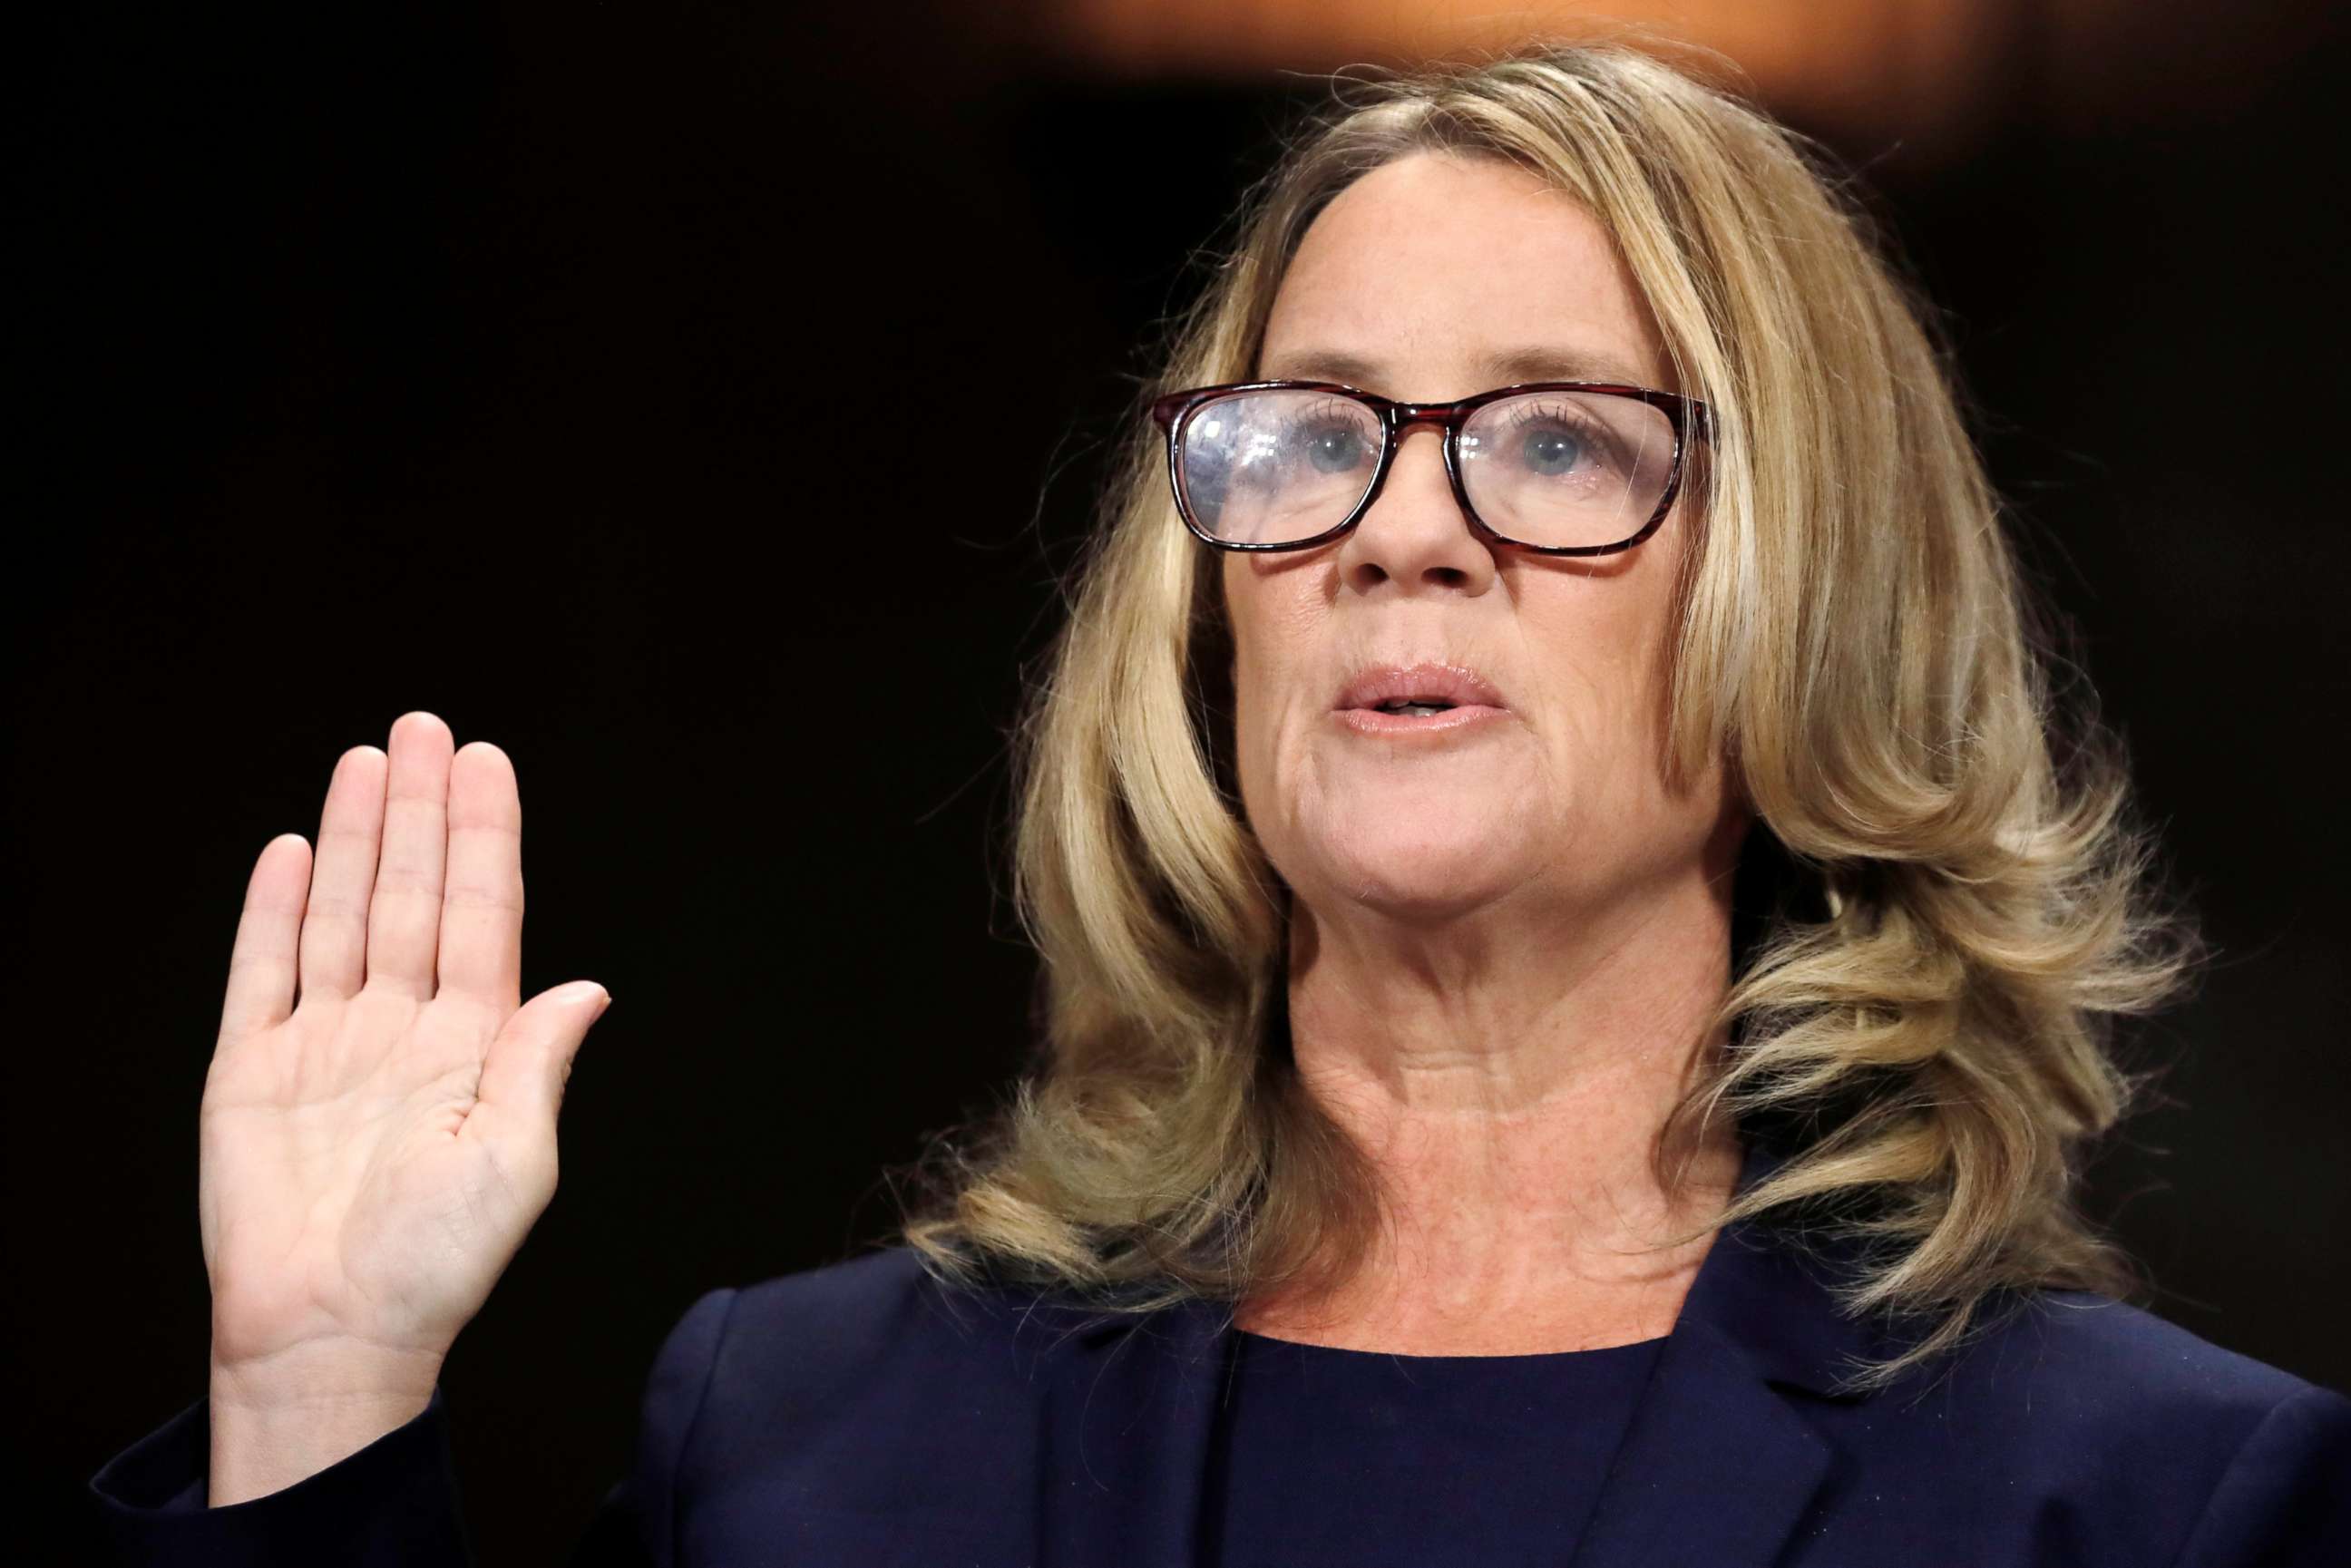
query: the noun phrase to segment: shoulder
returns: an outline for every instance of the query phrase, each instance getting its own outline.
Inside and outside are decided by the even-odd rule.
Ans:
[[[801,1369],[795,1376],[868,1379],[886,1375],[885,1366],[905,1366],[911,1375],[951,1369],[966,1375],[1022,1350],[1040,1354],[1066,1319],[1035,1294],[990,1284],[951,1283],[932,1273],[914,1248],[896,1243],[844,1260],[760,1281],[735,1291],[728,1333],[738,1373],[758,1374],[774,1356],[788,1356]]]
[[[912,1248],[895,1244],[818,1268],[706,1291],[688,1307],[664,1338],[650,1375],[634,1468],[643,1540],[670,1542],[678,1561],[766,1561],[787,1537],[809,1561],[1013,1561],[1023,1555],[1028,1515],[1003,1500],[1037,1495],[1039,1412],[1061,1365],[1052,1354],[1081,1323],[1058,1299],[997,1285],[953,1285],[931,1275]]]
[[[2278,1406],[2298,1401],[2314,1410],[2351,1415],[2351,1399],[2274,1365],[2222,1347],[2139,1306],[2082,1291],[2041,1291],[2006,1303],[1993,1314],[1986,1332],[1957,1358],[1949,1375],[1976,1382],[1980,1397],[1996,1406],[2011,1403],[2021,1415],[2027,1398],[2050,1424],[2113,1425],[2149,1419],[2194,1423],[2197,1441],[2226,1448]]]
[[[2026,1534],[2009,1543],[2017,1552],[2051,1552],[2085,1561],[2174,1561],[2185,1568],[2260,1560],[2290,1564],[2334,1558],[2262,1552],[2351,1544],[2351,1397],[2216,1343],[2139,1307],[2086,1291],[2043,1291],[2002,1302],[1978,1333],[1921,1377],[1823,1417],[1846,1446],[1869,1455],[1878,1476],[1909,1475],[1965,1515],[2003,1517]]]
[[[953,1285],[932,1276],[913,1249],[900,1243],[818,1268],[710,1291],[689,1307],[658,1357],[654,1381],[694,1391],[691,1419],[681,1423],[679,1469],[703,1491],[806,1484],[829,1495],[836,1507],[863,1507],[844,1486],[883,1509],[892,1495],[937,1494],[942,1475],[982,1487],[991,1468],[1013,1465],[1023,1453],[1022,1433],[1033,1431],[1048,1359],[1077,1321],[1036,1295],[1002,1287]]]
[[[1018,1358],[1035,1360],[1074,1319],[1035,1294],[993,1285],[951,1283],[931,1273],[913,1248],[898,1243],[833,1263],[709,1292],[692,1305],[673,1335],[687,1353],[710,1361],[714,1398],[728,1388],[823,1398],[948,1372],[966,1378],[992,1368],[1011,1372]]]
[[[2012,1425],[2053,1443],[2100,1434],[2112,1443],[2134,1443],[2211,1463],[2239,1451],[2265,1421],[2310,1422],[2315,1428],[2351,1433],[2351,1399],[2270,1364],[2225,1348],[2136,1305],[2083,1291],[2038,1291],[1997,1311],[1985,1333],[1957,1356],[1948,1374],[1952,1396],[1967,1401],[1995,1425]]]

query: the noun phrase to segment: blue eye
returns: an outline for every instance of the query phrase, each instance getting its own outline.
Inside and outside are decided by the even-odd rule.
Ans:
[[[1327,474],[1344,473],[1355,467],[1362,462],[1364,445],[1360,432],[1349,426],[1324,425],[1309,431],[1305,444],[1306,458],[1318,471]]]
[[[1539,474],[1554,475],[1569,470],[1583,454],[1583,444],[1572,434],[1555,431],[1544,431],[1530,434],[1521,444],[1522,458],[1529,468]]]
[[[1538,477],[1558,477],[1574,474],[1581,468],[1614,466],[1613,443],[1586,418],[1558,409],[1527,408],[1515,411],[1509,423],[1509,439],[1500,444],[1515,465]]]

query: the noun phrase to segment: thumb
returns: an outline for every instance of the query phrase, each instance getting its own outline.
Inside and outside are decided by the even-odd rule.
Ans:
[[[572,1064],[589,1030],[611,1003],[609,993],[600,985],[583,980],[540,994],[517,1011],[490,1044],[477,1093],[478,1103],[467,1121],[486,1117],[488,1124],[479,1130],[492,1141],[519,1147],[527,1141],[552,1137]]]

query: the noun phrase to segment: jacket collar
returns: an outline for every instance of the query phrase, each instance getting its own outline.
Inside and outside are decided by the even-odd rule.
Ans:
[[[1827,1473],[1832,1450],[1802,1413],[1807,1400],[1848,1398],[1834,1386],[1854,1358],[1886,1353],[1883,1330],[1843,1316],[1829,1292],[1823,1261],[1768,1222],[1748,1222],[1719,1231],[1694,1280],[1568,1568],[1629,1568],[1663,1562],[1767,1562],[1774,1559]],[[1040,1437],[1037,1562],[1050,1568],[1185,1568],[1200,1559],[1204,1499],[1218,1399],[1229,1375],[1237,1339],[1228,1306],[1196,1301],[1147,1315],[1092,1316],[1065,1307],[1031,1309],[1021,1328],[1059,1332],[1038,1373],[1048,1383]],[[1785,1156],[1750,1142],[1739,1183],[1742,1192],[1780,1166]]]

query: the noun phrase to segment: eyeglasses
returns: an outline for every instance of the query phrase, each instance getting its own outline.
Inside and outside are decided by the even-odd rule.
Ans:
[[[1705,402],[1680,394],[1626,385],[1573,382],[1520,383],[1443,404],[1404,403],[1340,383],[1268,380],[1172,392],[1150,403],[1151,416],[1167,434],[1170,479],[1183,521],[1196,537],[1225,550],[1295,550],[1324,543],[1353,527],[1376,499],[1405,434],[1422,423],[1441,427],[1445,465],[1455,497],[1475,529],[1494,540],[1549,555],[1595,557],[1637,546],[1661,525],[1681,484],[1686,432],[1708,439],[1712,419]]]

